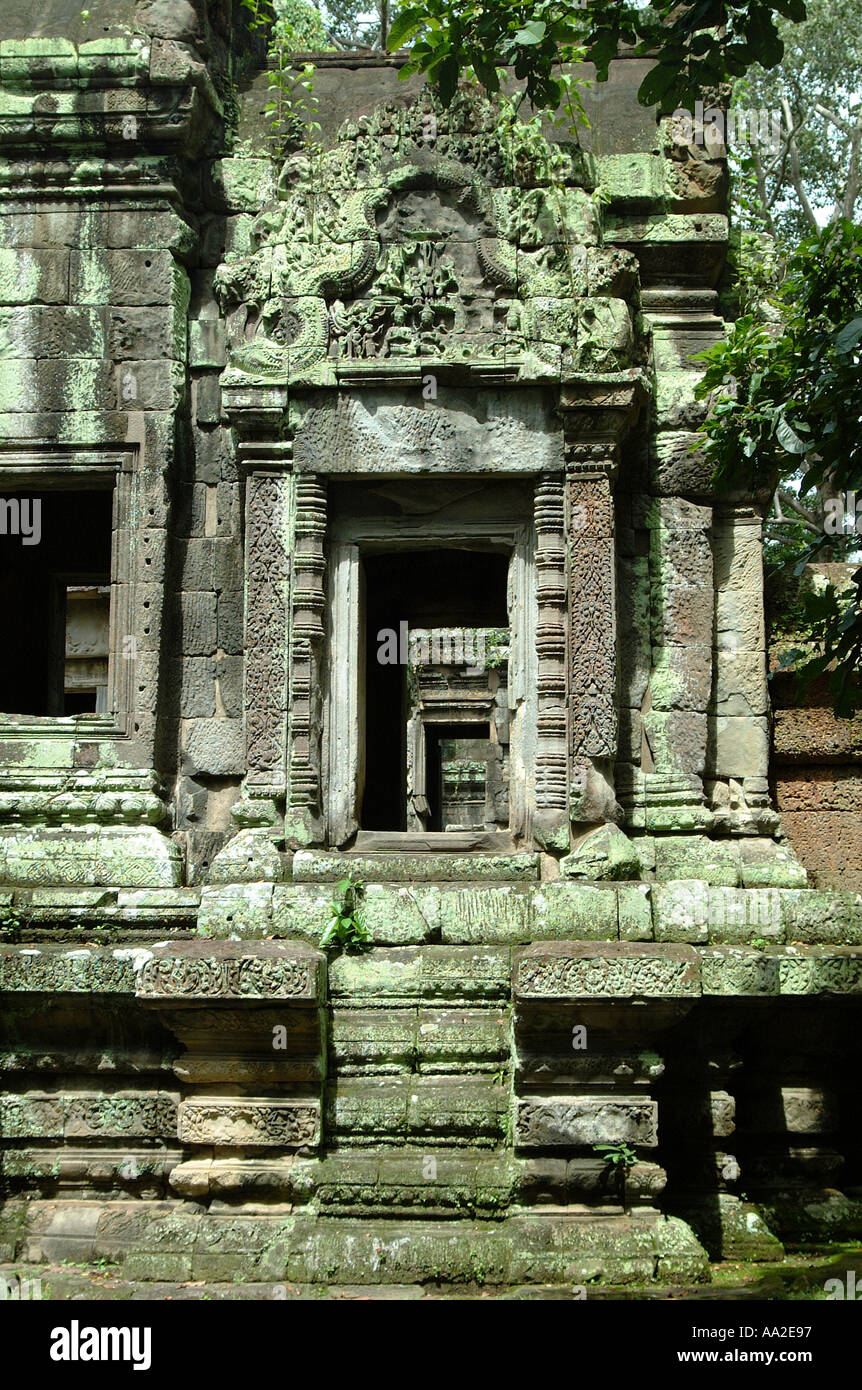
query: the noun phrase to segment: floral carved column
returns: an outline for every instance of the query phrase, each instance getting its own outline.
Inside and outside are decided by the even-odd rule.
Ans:
[[[613,810],[612,766],[617,746],[615,553],[613,504],[611,485],[616,469],[616,445],[609,443],[567,444],[566,529],[568,556],[569,630],[569,723],[570,779],[569,811],[572,824],[581,826],[603,822]]]
[[[290,444],[242,445],[239,458],[246,471],[245,514],[245,630],[244,711],[247,770],[240,799],[231,812],[241,831],[217,856],[210,873],[211,882],[275,881],[283,876],[278,848],[283,838],[283,816],[287,787],[287,741],[289,658],[289,622],[291,587],[290,557],[293,541],[293,481]]]

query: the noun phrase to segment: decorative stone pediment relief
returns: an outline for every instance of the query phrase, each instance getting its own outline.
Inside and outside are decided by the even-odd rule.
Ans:
[[[600,245],[599,207],[589,191],[586,159],[580,151],[550,144],[535,129],[505,124],[487,99],[461,93],[449,111],[439,110],[427,96],[410,107],[380,106],[370,118],[344,125],[334,148],[319,157],[293,156],[281,171],[278,202],[262,211],[252,228],[252,252],[226,261],[216,274],[216,288],[227,319],[230,359],[222,384],[336,384],[342,367],[358,360],[388,363],[395,372],[409,362],[495,363],[513,368],[522,380],[553,378],[573,372],[614,372],[637,366],[641,355],[628,305],[636,284],[636,262],[629,252]]]

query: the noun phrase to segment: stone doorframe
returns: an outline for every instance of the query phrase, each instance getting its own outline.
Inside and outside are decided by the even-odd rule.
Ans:
[[[435,523],[429,528],[399,521],[370,520],[334,522],[328,534],[329,656],[323,718],[323,793],[329,844],[341,845],[359,829],[358,791],[363,754],[362,739],[359,564],[362,547],[425,548],[479,540],[506,547],[511,553],[508,582],[511,634],[508,695],[511,721],[510,826],[515,835],[531,834],[531,797],[535,794],[530,749],[538,746],[535,695],[538,672],[534,634],[538,632],[534,556],[536,543],[531,525],[468,522]]]
[[[242,832],[215,859],[212,881],[277,881],[285,873],[278,849],[326,844],[328,814],[339,839],[350,832],[351,812],[334,816],[331,798],[343,777],[332,778],[333,745],[324,743],[327,583],[334,602],[332,641],[346,641],[345,621],[358,597],[351,585],[350,549],[361,537],[338,537],[332,572],[327,580],[327,478],[321,473],[294,470],[291,440],[267,441],[277,414],[284,421],[280,390],[267,390],[262,402],[230,401],[242,440],[237,454],[246,481],[246,642],[245,709],[247,768],[242,797],[232,812]],[[522,566],[534,572],[535,614],[535,729],[532,788],[534,807],[531,825],[525,805],[521,822],[540,846],[567,853],[573,826],[578,833],[616,815],[612,768],[617,746],[614,496],[620,442],[635,422],[646,391],[639,371],[575,379],[562,385],[558,404],[564,443],[565,469],[534,474],[533,526],[535,563]],[[345,777],[353,776],[361,755],[355,730],[343,748]],[[342,694],[351,701],[349,680]]]

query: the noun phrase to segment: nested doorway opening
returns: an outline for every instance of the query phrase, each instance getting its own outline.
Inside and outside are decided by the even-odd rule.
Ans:
[[[347,517],[332,496],[329,548],[329,650],[326,710],[326,806],[329,844],[348,847],[358,832],[471,835],[496,832],[525,833],[527,731],[532,718],[529,631],[534,629],[532,526],[499,520],[492,505],[484,522],[474,516],[483,509],[476,493],[495,493],[494,484],[472,486],[469,514],[423,526],[414,519],[362,518],[353,498]],[[525,513],[510,497],[511,513]]]

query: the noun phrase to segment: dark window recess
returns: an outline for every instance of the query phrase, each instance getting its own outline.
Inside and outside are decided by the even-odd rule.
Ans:
[[[483,826],[485,819],[487,765],[493,753],[488,724],[428,725],[426,732],[426,793],[429,805],[429,831],[443,831],[453,828],[464,829]]]
[[[366,586],[366,747],[369,751],[361,819],[363,830],[402,830],[406,828],[406,753],[407,667],[401,664],[380,664],[378,632],[386,628],[398,633],[400,623],[407,622],[408,628],[469,627],[505,628],[508,624],[507,589],[509,554],[457,548],[371,554],[364,558]]]
[[[112,529],[112,493],[107,490],[77,491],[58,489],[47,492],[0,492],[0,644],[4,656],[0,668],[0,712],[43,717],[107,712],[108,619],[109,615]],[[26,543],[28,535],[39,543]]]

